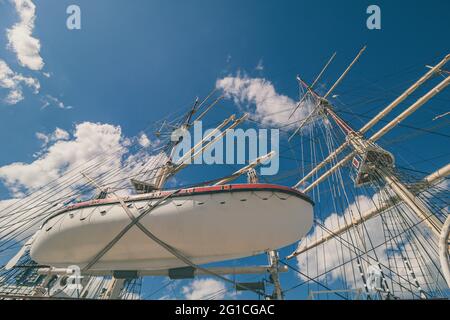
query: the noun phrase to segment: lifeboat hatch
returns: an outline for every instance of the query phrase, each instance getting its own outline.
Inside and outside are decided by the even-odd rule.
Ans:
[[[172,280],[191,279],[193,279],[195,276],[195,268],[188,266],[189,267],[184,267],[169,269],[168,272],[169,278]]]
[[[138,273],[137,271],[129,270],[119,270],[113,272],[113,277],[117,279],[134,279],[138,278]]]

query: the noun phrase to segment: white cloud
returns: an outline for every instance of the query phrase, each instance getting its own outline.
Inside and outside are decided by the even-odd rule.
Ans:
[[[57,128],[50,134],[37,133],[37,137],[47,143],[40,152],[37,159],[29,163],[18,162],[0,167],[0,180],[9,190],[13,197],[17,198],[21,202],[6,210],[6,206],[17,200],[8,200],[0,201],[0,215],[1,221],[0,234],[9,233],[8,240],[21,241],[35,232],[44,218],[69,201],[77,199],[81,200],[93,196],[92,189],[80,194],[77,188],[88,183],[81,176],[81,172],[85,172],[101,185],[113,186],[118,188],[117,194],[129,194],[131,186],[129,179],[133,177],[140,180],[150,179],[156,174],[156,170],[151,170],[167,160],[165,154],[157,155],[149,154],[142,150],[137,153],[131,154],[129,150],[132,140],[123,136],[120,127],[107,124],[85,122],[75,126],[74,132],[70,135],[67,131]],[[25,213],[28,219],[19,220],[17,219]],[[56,187],[59,192],[54,192]]]
[[[55,141],[60,140],[65,140],[69,139],[70,136],[68,132],[62,129],[58,128],[57,127],[52,135],[52,137]]]
[[[68,133],[58,128],[50,137],[46,136],[47,142],[56,141],[41,157],[33,162],[28,164],[19,162],[0,167],[0,178],[13,192],[17,192],[22,188],[29,190],[34,190],[57,178],[66,172],[85,163],[95,156],[103,154],[107,155],[114,151],[119,150],[118,158],[112,160],[99,169],[100,172],[110,169],[116,168],[120,166],[120,153],[124,153],[125,149],[121,135],[121,128],[107,124],[103,124],[84,122],[76,126],[74,134],[74,139],[69,141],[63,140],[68,138]],[[44,135],[38,135],[42,139]]]
[[[139,144],[143,147],[147,147],[151,145],[151,142],[148,137],[145,133],[143,133],[139,136],[138,140]]]
[[[246,103],[255,105],[255,109],[252,111],[252,116],[267,125],[282,125],[303,119],[307,116],[312,108],[311,104],[307,99],[290,120],[289,117],[294,109],[297,103],[287,96],[283,95],[277,93],[272,83],[264,78],[250,78],[246,76],[242,76],[238,75],[234,77],[230,76],[217,80],[216,87],[223,90],[226,97],[233,99],[236,104],[240,105]]]
[[[47,145],[50,140],[49,135],[43,134],[45,133],[37,132],[36,135],[37,138],[43,142],[43,145]]]
[[[182,288],[182,292],[184,296],[187,300],[191,300],[210,299],[219,300],[224,299],[227,293],[226,287],[224,283],[220,281],[213,279],[207,278],[209,279],[199,279],[192,281],[189,285]]]
[[[78,175],[86,168],[93,164],[89,161],[95,158],[95,161],[105,161],[100,165],[96,165],[91,177],[100,176],[105,172],[118,172],[112,179],[116,181],[124,178],[124,183],[129,182],[127,178],[132,177],[139,179],[150,179],[156,172],[153,168],[165,162],[167,158],[165,154],[154,155],[142,150],[132,154],[128,152],[132,139],[122,136],[121,127],[107,124],[84,122],[76,125],[72,136],[65,130],[57,128],[50,134],[36,132],[36,137],[43,142],[43,148],[37,155],[37,159],[30,163],[17,162],[0,167],[0,181],[4,183],[14,195],[20,196],[23,191],[33,191],[60,177],[75,168]],[[107,178],[102,178],[97,182],[108,183]]]
[[[44,66],[44,61],[40,54],[41,45],[40,40],[33,36],[33,32],[35,27],[36,13],[36,7],[32,0],[10,0],[14,5],[16,11],[19,18],[18,22],[6,31],[8,43],[7,47],[16,54],[17,59],[20,65],[34,71],[42,70]],[[14,80],[14,85],[8,82],[8,86],[2,86],[0,83],[0,87],[9,89],[9,92],[4,101],[9,104],[15,104],[24,99],[23,91],[19,83],[23,83],[34,89],[35,93],[38,93],[40,86],[38,80],[30,77],[25,77],[19,74],[14,73],[11,75],[11,70],[7,67],[2,66],[5,70],[9,72],[8,78]],[[62,109],[71,109],[71,106],[67,106],[57,98],[47,94],[42,100],[43,104],[42,108],[52,105]],[[48,78],[52,75],[48,72],[42,72],[42,76]],[[2,75],[1,64],[0,66],[0,82]]]
[[[70,109],[74,108],[72,106],[68,106],[63,102],[57,98],[51,95],[47,94],[46,96],[42,98],[43,105],[42,105],[41,109],[44,109],[51,105],[58,107],[56,108],[65,109]]]
[[[263,59],[260,59],[258,62],[257,67],[256,65],[255,70],[259,71],[263,71],[264,69]]]
[[[8,46],[12,51],[16,53],[19,64],[32,70],[41,70],[44,65],[43,59],[40,55],[40,40],[32,36],[35,24],[36,14],[36,8],[31,0],[13,0],[17,12],[19,16],[19,22],[13,25],[12,29],[7,29]]]
[[[46,134],[39,132],[36,133],[36,137],[43,142],[44,147],[45,146],[50,142],[52,142],[60,140],[68,140],[70,136],[70,134],[66,131],[62,129],[58,128],[56,128],[54,132],[50,134]]]
[[[4,101],[9,104],[16,104],[24,99],[23,92],[20,90],[15,89],[10,91]]]
[[[14,72],[6,63],[5,61],[0,59],[0,88],[4,89],[9,90],[8,95],[4,98],[4,102],[12,105],[17,103],[24,99],[23,92],[23,85],[31,88],[36,95],[40,89],[40,84],[38,80],[31,77],[26,77],[19,73]]]

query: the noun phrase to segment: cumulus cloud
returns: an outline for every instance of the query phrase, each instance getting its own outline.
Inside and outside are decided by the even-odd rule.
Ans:
[[[8,47],[15,53],[20,64],[21,65],[35,71],[43,69],[44,62],[40,54],[40,47],[41,47],[39,39],[33,37],[32,34],[35,26],[36,12],[36,8],[31,0],[13,0],[19,18],[19,22],[13,25],[13,28],[7,29]]]
[[[313,106],[309,100],[305,100],[291,119],[288,118],[298,103],[287,96],[277,93],[272,83],[264,78],[250,78],[239,74],[236,76],[228,76],[216,81],[216,88],[223,90],[226,97],[233,100],[238,106],[246,103],[254,105],[255,109],[251,110],[252,116],[267,125],[285,125],[292,122],[304,119],[312,109]]]
[[[51,137],[54,141],[63,140],[67,140],[69,137],[70,136],[68,132],[62,129],[58,128],[57,127]]]
[[[19,20],[12,27],[6,30],[8,43],[6,47],[16,54],[17,60],[20,65],[34,71],[39,71],[43,69],[44,65],[44,61],[40,54],[41,45],[40,40],[32,35],[35,27],[36,13],[36,7],[32,0],[11,0],[17,13]],[[9,90],[7,97],[3,100],[8,104],[16,104],[24,99],[21,83],[31,87],[37,95],[40,88],[38,80],[30,77],[26,77],[13,72],[4,61],[0,60],[0,88],[5,88]],[[46,95],[41,99],[43,103],[42,109],[52,105],[62,109],[71,109],[72,107],[68,106],[57,98],[50,95]],[[51,76],[49,72],[43,72],[42,75],[47,78]]]
[[[0,59],[0,88],[8,90],[7,96],[3,99],[5,103],[13,105],[19,102],[24,99],[23,92],[23,85],[24,85],[32,89],[35,94],[39,93],[40,88],[40,84],[38,80],[31,77],[27,77],[15,72],[9,67],[5,61]]]
[[[5,241],[22,242],[36,231],[44,219],[69,202],[91,198],[97,191],[92,186],[80,193],[79,186],[87,186],[87,181],[80,176],[82,172],[94,179],[102,186],[114,187],[118,195],[128,195],[131,190],[130,178],[147,181],[156,175],[156,170],[152,170],[167,160],[167,156],[163,154],[151,154],[144,150],[132,153],[131,142],[135,140],[123,136],[120,126],[98,123],[84,122],[76,125],[72,134],[58,127],[50,134],[38,133],[37,137],[45,143],[37,159],[29,163],[17,162],[0,167],[0,180],[8,189],[14,199],[0,201],[0,235],[9,234]],[[22,219],[25,214],[27,219]]]
[[[119,150],[119,152],[125,152],[121,135],[121,128],[107,124],[102,124],[86,122],[76,125],[73,140],[67,141],[68,133],[61,129],[57,129],[50,136],[38,135],[47,142],[52,141],[57,141],[51,145],[41,157],[31,163],[24,163],[18,162],[7,165],[0,168],[0,178],[12,191],[16,192],[24,188],[28,190],[34,190],[57,178],[66,172],[87,162],[95,156],[103,154],[108,155],[114,150]],[[120,165],[120,158],[112,160],[106,164],[103,170],[111,169]]]
[[[66,131],[62,129],[58,128],[56,128],[54,132],[50,134],[47,134],[39,132],[36,133],[36,137],[43,142],[43,146],[45,146],[50,142],[52,142],[60,140],[68,140],[70,136],[70,134]]]
[[[153,168],[168,160],[165,154],[154,155],[145,150],[140,150],[136,153],[129,153],[132,139],[127,138],[122,135],[121,127],[107,124],[84,122],[76,125],[72,134],[60,128],[56,128],[52,133],[48,134],[40,132],[36,133],[36,137],[43,142],[43,149],[37,154],[38,158],[30,163],[16,162],[0,167],[0,181],[15,195],[20,196],[23,191],[32,192],[69,172],[75,168],[78,175],[95,161],[103,163],[95,167],[94,176],[100,176],[107,172],[117,172],[113,180],[125,179],[129,177],[143,176],[138,179],[150,178],[157,173]],[[110,182],[106,178],[100,177],[98,182],[106,183]]]
[[[210,299],[219,300],[224,299],[227,293],[226,287],[224,283],[214,279],[209,278],[205,279],[199,279],[192,281],[189,285],[182,288],[182,292],[184,296],[187,300],[197,300]]]
[[[148,137],[145,133],[143,133],[139,136],[138,140],[139,144],[143,147],[147,147],[151,145],[151,142]]]

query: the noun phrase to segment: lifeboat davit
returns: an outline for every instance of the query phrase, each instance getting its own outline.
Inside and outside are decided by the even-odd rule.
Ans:
[[[251,256],[270,250],[275,250],[293,243],[305,236],[313,225],[313,202],[298,190],[283,186],[267,184],[236,184],[184,189],[168,198],[140,220],[141,224],[159,238],[181,252],[196,264],[201,264]],[[108,198],[78,203],[64,208],[59,212],[48,218],[36,235],[30,250],[30,254],[33,260],[42,265],[57,267],[67,267],[71,265],[77,265],[81,268],[88,265],[96,255],[130,223],[130,219],[116,198]],[[138,227],[133,226],[117,243],[89,269],[94,270],[153,270],[177,268],[186,265],[162,247],[150,239]],[[172,191],[163,191],[125,197],[124,202],[135,216],[145,207],[167,196]]]

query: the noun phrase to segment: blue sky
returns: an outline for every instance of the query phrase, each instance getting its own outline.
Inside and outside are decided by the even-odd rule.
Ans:
[[[372,116],[427,70],[423,65],[435,63],[449,52],[450,2],[444,0],[416,1],[252,1],[182,1],[36,0],[36,18],[32,36],[40,41],[40,54],[45,64],[41,70],[33,70],[20,64],[16,53],[8,47],[7,29],[19,21],[12,1],[0,0],[0,56],[14,72],[38,80],[40,84],[39,94],[22,83],[24,99],[13,105],[3,102],[9,90],[0,89],[0,167],[16,162],[32,163],[43,142],[36,137],[37,132],[51,134],[57,127],[73,134],[75,125],[87,121],[121,126],[123,136],[130,137],[137,135],[149,124],[180,108],[189,106],[196,96],[205,96],[215,85],[218,79],[241,72],[251,78],[263,78],[271,82],[278,94],[298,100],[297,73],[310,82],[335,50],[339,54],[323,81],[324,86],[330,85],[363,45],[369,46],[360,61],[336,93],[340,95],[336,105],[345,110]],[[413,163],[415,168],[428,173],[448,162],[448,137],[424,134],[396,145],[394,153],[403,167]],[[445,118],[432,122],[433,117],[448,111],[449,93],[445,92],[429,104],[430,108],[411,117],[404,123],[420,127],[441,126],[435,130],[444,135],[450,134]],[[366,29],[366,7],[374,3],[380,6],[382,14],[382,30]],[[79,5],[82,15],[82,30],[67,30],[65,9],[71,4]],[[200,168],[181,174],[181,180],[196,182]],[[374,104],[355,105],[357,100],[382,95],[382,99]],[[411,129],[399,128],[385,138],[392,139],[411,133]],[[230,173],[230,168],[215,168],[208,178]],[[347,113],[340,114],[358,128],[363,124]],[[5,186],[0,186],[0,200],[11,197]],[[220,121],[222,115],[219,110],[211,122]],[[232,101],[225,101],[229,108],[234,108]],[[285,281],[296,283],[294,278]],[[60,101],[65,108],[58,107]]]
[[[270,80],[278,91],[293,98],[297,97],[296,73],[311,80],[332,52],[338,51],[338,58],[330,74],[341,70],[362,45],[367,44],[368,48],[353,76],[345,84],[358,83],[358,74],[363,74],[367,79],[376,80],[388,74],[415,64],[431,63],[448,52],[448,44],[445,32],[450,26],[445,14],[449,5],[446,1],[421,2],[379,1],[382,12],[382,31],[369,31],[365,26],[367,1],[350,1],[346,6],[328,1],[295,1],[280,5],[272,1],[230,1],[226,3],[199,1],[138,1],[128,4],[105,1],[43,1],[37,2],[35,35],[41,42],[41,54],[45,63],[44,71],[51,73],[49,80],[38,73],[33,73],[41,82],[41,95],[51,94],[74,108],[69,111],[50,107],[42,111],[40,97],[26,92],[27,98],[15,106],[3,106],[0,127],[0,144],[4,147],[0,164],[6,164],[19,159],[29,161],[39,143],[35,138],[36,131],[51,131],[57,126],[67,130],[80,121],[96,121],[121,125],[126,135],[134,135],[148,123],[165,115],[169,110],[189,104],[198,95],[206,95],[220,76],[242,70]],[[67,5],[77,3],[82,11],[82,30],[69,31],[65,26]],[[17,16],[10,1],[1,2],[0,27],[4,30],[16,22]],[[0,32],[0,54],[15,71],[28,71],[18,65],[13,53],[6,49],[6,32]],[[254,69],[261,58],[264,64],[263,74],[255,73]],[[12,132],[20,144],[9,143]]]

